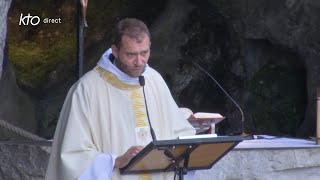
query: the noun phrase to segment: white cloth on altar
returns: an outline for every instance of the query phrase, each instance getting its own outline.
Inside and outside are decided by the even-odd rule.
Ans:
[[[133,116],[132,103],[130,99],[131,90],[118,88],[101,77],[99,73],[95,70],[91,70],[86,74],[70,89],[62,109],[54,138],[52,150],[46,175],[46,179],[62,180],[65,179],[70,180],[85,176],[86,174],[97,179],[109,179],[105,176],[111,175],[112,179],[127,180],[132,180],[139,179],[139,175],[120,175],[118,168],[112,172],[114,161],[114,157],[122,154],[131,146],[136,145],[135,130],[135,124]],[[151,122],[158,140],[164,140],[175,139],[179,136],[195,134],[195,130],[183,116],[172,97],[170,92],[162,77],[153,68],[149,67],[145,74],[145,91],[147,99],[148,109]],[[168,179],[173,179],[173,172],[168,173],[155,173],[151,175],[153,180]],[[138,88],[137,91],[142,91],[142,88]],[[104,173],[103,167],[107,168]]]

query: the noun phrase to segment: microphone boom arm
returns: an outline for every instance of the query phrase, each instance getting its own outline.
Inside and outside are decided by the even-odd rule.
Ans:
[[[193,61],[192,60],[192,64],[195,66],[208,76],[215,82],[218,86],[227,96],[237,107],[240,111],[241,115],[241,135],[245,135],[246,133],[244,131],[244,115],[242,109],[240,107],[234,100],[224,89],[216,80],[215,78],[214,78],[205,70],[197,63]]]

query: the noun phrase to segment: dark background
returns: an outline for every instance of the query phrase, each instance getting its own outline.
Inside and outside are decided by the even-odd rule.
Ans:
[[[152,40],[152,49],[149,64],[163,75],[175,99],[180,107],[187,107],[196,112],[218,112],[227,118],[217,125],[219,134],[240,133],[241,115],[236,107],[210,78],[193,66],[185,63],[185,59],[197,62],[213,76],[241,106],[244,112],[246,133],[255,134],[266,134],[279,136],[302,137],[315,136],[315,121],[316,117],[315,100],[315,89],[320,86],[319,74],[320,70],[319,56],[320,2],[316,0],[291,1],[287,0],[272,1],[266,0],[204,0],[200,1],[190,0],[171,0],[159,1],[137,0],[131,1],[93,0],[89,2],[87,19],[89,27],[84,30],[84,61],[85,72],[93,68],[103,52],[110,47],[111,33],[116,22],[125,17],[133,17],[143,20],[150,29]],[[6,65],[0,83],[0,118],[40,136],[48,139],[52,138],[61,108],[68,89],[77,79],[76,51],[77,47],[77,24],[76,19],[77,11],[75,2],[63,0],[25,1],[13,0],[8,16],[7,51]],[[40,24],[36,26],[18,26],[21,13],[29,13],[44,18],[61,18],[62,24]],[[0,134],[1,139],[15,139],[20,137],[4,129]]]

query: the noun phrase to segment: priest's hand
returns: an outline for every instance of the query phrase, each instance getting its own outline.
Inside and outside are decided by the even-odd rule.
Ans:
[[[119,156],[116,158],[114,168],[121,168],[128,164],[130,160],[140,152],[143,148],[143,146],[131,146],[123,155]]]

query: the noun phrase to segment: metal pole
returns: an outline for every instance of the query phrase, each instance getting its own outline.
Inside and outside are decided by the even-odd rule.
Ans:
[[[84,52],[83,48],[84,36],[83,37],[84,26],[82,22],[81,9],[81,7],[80,0],[78,0],[76,1],[77,11],[76,15],[77,25],[77,68],[78,78],[81,78],[83,74],[83,52]]]
[[[316,91],[316,103],[317,101],[316,106],[317,109],[316,114],[317,119],[316,122],[316,144],[320,144],[320,88],[317,88]]]

